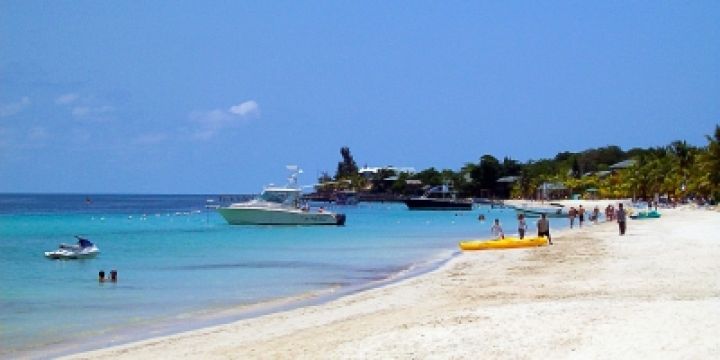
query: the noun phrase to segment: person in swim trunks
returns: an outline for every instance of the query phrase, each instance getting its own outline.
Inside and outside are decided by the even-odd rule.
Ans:
[[[541,217],[537,222],[538,233],[538,237],[543,237],[543,236],[547,237],[549,245],[553,245],[550,234],[549,229],[549,221],[546,217],[546,214],[541,214]]]

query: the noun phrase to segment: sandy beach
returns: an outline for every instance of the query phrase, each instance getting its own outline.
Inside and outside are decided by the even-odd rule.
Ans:
[[[684,208],[663,211],[662,219],[629,221],[627,236],[619,237],[616,223],[604,223],[553,233],[555,245],[541,248],[463,253],[435,271],[389,285],[340,298],[321,305],[305,307],[222,325],[70,356],[74,359],[226,358],[430,358],[506,358],[519,359],[558,358],[716,358],[720,350],[720,212]],[[552,219],[552,224],[558,224],[566,219]]]

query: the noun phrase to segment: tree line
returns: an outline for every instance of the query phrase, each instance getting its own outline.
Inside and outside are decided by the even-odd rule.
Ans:
[[[425,186],[450,184],[463,196],[497,198],[535,198],[543,183],[561,184],[569,193],[606,198],[651,198],[658,194],[677,199],[691,197],[720,198],[720,125],[716,125],[714,133],[706,136],[708,145],[697,147],[680,140],[661,147],[635,148],[625,151],[614,145],[589,149],[579,152],[560,152],[553,158],[520,162],[507,156],[501,160],[489,154],[482,155],[477,162],[467,162],[459,170],[428,168],[413,174],[395,172],[389,169],[382,169],[368,178],[360,175],[358,167],[348,147],[341,148],[342,160],[338,164],[334,179],[325,173],[319,180],[327,189],[347,189],[407,196],[416,194],[423,189],[413,185],[419,183]],[[631,160],[626,167],[610,168],[614,165],[626,160]]]

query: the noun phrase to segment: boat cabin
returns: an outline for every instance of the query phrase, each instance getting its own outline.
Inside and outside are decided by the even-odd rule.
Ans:
[[[264,201],[274,203],[298,207],[301,191],[302,190],[290,188],[277,188],[269,187],[264,189],[259,198]]]

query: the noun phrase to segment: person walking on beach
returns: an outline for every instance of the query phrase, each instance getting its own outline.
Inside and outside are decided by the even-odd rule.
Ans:
[[[599,220],[600,211],[598,206],[595,206],[593,210],[592,217],[593,222],[594,224],[598,224]]]
[[[607,221],[612,221],[612,209],[610,204],[608,204],[605,209],[606,222]]]
[[[568,213],[569,218],[570,222],[570,228],[572,229],[574,225],[574,221],[576,216],[577,216],[577,210],[573,207],[571,207]]]
[[[580,229],[583,225],[584,219],[585,210],[582,205],[579,205],[578,214],[578,221]]]
[[[495,219],[494,222],[493,226],[491,228],[491,232],[496,239],[504,239],[504,233],[501,226],[500,227],[499,219]]]
[[[548,240],[549,245],[553,245],[550,234],[549,229],[549,221],[546,217],[546,214],[541,214],[541,218],[537,221],[538,237],[541,237],[546,236]]]
[[[525,232],[527,229],[527,225],[526,223],[524,214],[519,214],[518,217],[518,231],[520,240],[524,239]]]
[[[626,213],[623,207],[623,203],[620,203],[616,212],[615,217],[617,218],[617,222],[619,226],[619,232],[622,237],[625,233],[626,229]]]

